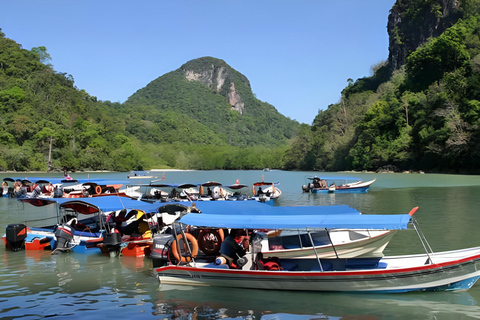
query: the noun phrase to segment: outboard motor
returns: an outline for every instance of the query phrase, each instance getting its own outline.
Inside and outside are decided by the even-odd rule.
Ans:
[[[54,190],[54,196],[52,197],[57,198],[62,198],[63,194],[63,190],[58,186],[56,186]]]
[[[311,188],[311,184],[310,183],[307,185],[302,185],[302,188],[303,192],[308,193],[306,192],[310,192]]]
[[[154,268],[165,266],[167,265],[169,259],[168,255],[170,246],[174,239],[174,236],[171,234],[156,234],[153,239],[153,244],[152,251],[149,257],[152,259]]]
[[[70,243],[73,239],[74,232],[74,228],[71,226],[67,224],[63,224],[59,226],[58,226],[56,230],[55,229],[56,244],[54,249],[54,253],[57,250],[64,251],[69,249],[69,245]]]
[[[120,233],[116,232],[108,233],[110,232],[106,232],[104,233],[103,234],[103,245],[106,246],[109,252],[110,257],[116,257],[120,255],[120,249],[122,242],[122,237]]]
[[[24,248],[26,236],[27,236],[27,229],[26,225],[22,224],[11,224],[6,226],[6,245],[10,247],[13,251],[20,251]]]

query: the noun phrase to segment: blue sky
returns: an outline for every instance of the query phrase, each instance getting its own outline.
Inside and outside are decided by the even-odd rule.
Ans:
[[[389,11],[395,0],[338,0],[334,1],[314,0],[253,0],[237,1],[231,0],[179,1],[69,0],[9,0],[1,2],[0,27],[5,35],[29,50],[33,47],[45,46],[52,59],[51,63],[56,71],[73,75],[76,86],[101,100],[123,102],[134,93],[155,79],[178,68],[189,60],[209,56],[221,59],[248,78],[257,98],[274,106],[284,115],[300,122],[311,124],[319,109],[326,109],[330,104],[338,102],[349,78],[356,79],[371,75],[371,67],[388,58],[388,43],[387,24]]]

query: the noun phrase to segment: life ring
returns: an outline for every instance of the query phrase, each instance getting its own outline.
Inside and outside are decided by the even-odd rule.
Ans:
[[[186,263],[190,262],[192,258],[196,257],[198,253],[198,243],[196,239],[193,235],[189,233],[185,233],[185,235],[186,241],[190,242],[190,245],[191,253],[189,256],[185,256],[181,255],[180,249],[177,244],[180,240],[184,241],[184,252],[188,251],[188,248],[186,244],[185,239],[183,239],[183,234],[179,234],[176,238],[177,239],[172,242],[171,249],[173,254],[176,260],[181,262]]]
[[[200,249],[207,255],[217,255],[220,250],[220,246],[224,239],[224,233],[223,229],[205,229],[200,231],[198,238],[198,244]]]
[[[95,191],[97,195],[100,195],[102,193],[102,189],[101,186],[97,185],[95,188]]]

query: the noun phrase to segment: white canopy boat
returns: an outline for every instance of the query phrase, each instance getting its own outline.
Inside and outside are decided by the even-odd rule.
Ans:
[[[175,284],[282,290],[380,292],[436,291],[443,290],[449,291],[466,290],[473,286],[480,276],[480,247],[437,253],[433,253],[423,237],[419,234],[427,253],[421,254],[375,258],[295,259],[279,259],[280,270],[262,270],[259,266],[254,239],[249,262],[240,269],[230,269],[225,265],[217,265],[211,262],[192,258],[187,265],[173,265],[169,263],[154,269],[161,284]],[[206,227],[245,229],[271,229],[294,230],[303,229],[309,236],[313,230],[344,228],[381,230],[386,229],[391,230],[406,229],[409,222],[417,229],[412,216],[417,208],[413,208],[409,215],[298,215],[294,218],[286,215],[269,216],[255,215],[225,215],[191,214],[184,216],[180,221],[185,224]]]
[[[368,181],[362,181],[357,178],[349,177],[330,177],[320,178],[316,176],[308,178],[308,180],[312,180],[312,182],[302,186],[302,190],[305,192],[318,193],[364,193],[368,192],[369,186],[376,181],[376,178],[372,180]]]

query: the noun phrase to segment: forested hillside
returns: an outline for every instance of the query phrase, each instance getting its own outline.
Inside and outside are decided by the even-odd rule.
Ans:
[[[285,156],[286,168],[312,170],[377,170],[383,168],[390,170],[419,170],[443,172],[478,172],[478,162],[480,151],[480,13],[478,0],[447,1],[437,0],[398,0],[391,11],[389,20],[390,48],[390,59],[373,67],[373,75],[356,81],[349,79],[348,85],[342,92],[342,101],[318,112],[311,128],[305,127]]]
[[[266,167],[293,170],[421,170],[433,172],[477,173],[480,154],[480,18],[480,0],[397,0],[390,12],[388,26],[389,40],[389,58],[372,67],[372,75],[355,81],[348,79],[339,102],[318,113],[311,125],[300,124],[283,116],[271,105],[256,98],[246,77],[218,58],[205,57],[189,61],[176,70],[161,76],[131,95],[125,103],[101,101],[75,86],[73,76],[53,70],[47,48],[39,47],[26,50],[0,32],[0,170],[113,170],[122,171],[157,168],[210,169],[257,169]],[[50,144],[52,163],[48,167]]]
[[[286,148],[287,140],[292,136],[300,124],[279,114],[274,107],[255,98],[246,77],[231,68],[223,61],[211,58],[198,59],[186,64],[179,69],[157,79],[136,93],[124,104],[102,101],[75,87],[73,76],[55,71],[50,64],[47,48],[41,47],[26,50],[13,40],[7,38],[0,30],[0,169],[20,171],[31,170],[110,170],[123,171],[156,168],[221,169],[249,169],[282,166],[282,156]],[[187,79],[185,70],[199,70],[203,73],[202,64],[211,67],[212,63],[218,65],[223,71],[225,86],[210,87],[197,79]],[[48,166],[50,143],[52,162]]]
[[[272,106],[256,99],[253,94],[247,78],[229,66],[222,60],[209,57],[205,57],[190,61],[177,70],[164,75],[149,83],[146,87],[139,90],[128,99],[124,106],[125,115],[131,119],[131,127],[126,129],[135,134],[145,142],[168,143],[205,144],[219,145],[226,144],[239,147],[254,146],[276,147],[285,144],[287,139],[291,138],[298,123],[283,116]],[[143,121],[135,112],[136,108],[151,109],[152,115],[147,122]],[[237,99],[229,99],[232,95],[236,95]],[[232,83],[234,88],[232,93]]]

